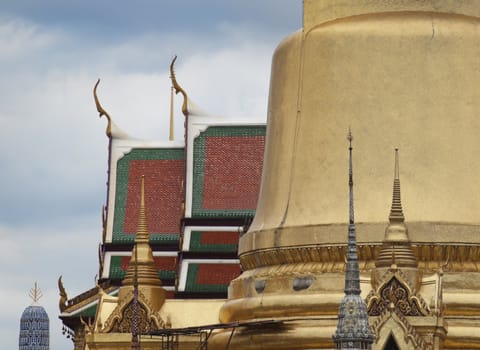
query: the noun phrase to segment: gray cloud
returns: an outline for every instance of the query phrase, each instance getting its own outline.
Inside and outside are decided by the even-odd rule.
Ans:
[[[228,1],[216,0],[206,0],[202,1],[190,0],[165,1],[141,0],[133,2],[127,1],[120,2],[113,0],[92,1],[72,0],[67,2],[59,0],[45,0],[41,2],[29,0],[6,0],[2,5],[3,12],[9,16],[20,17],[25,16],[39,23],[46,23],[53,28],[65,28],[84,37],[97,37],[97,40],[110,41],[122,40],[128,36],[136,36],[145,32],[180,32],[189,33],[193,27],[196,33],[213,34],[218,30],[218,24],[225,22],[233,23],[246,22],[255,27],[262,28],[261,32],[283,30],[293,31],[301,26],[300,20],[302,1],[282,0],[270,0],[254,1],[232,0]]]

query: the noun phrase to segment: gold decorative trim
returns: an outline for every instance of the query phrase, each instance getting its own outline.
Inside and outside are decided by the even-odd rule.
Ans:
[[[366,299],[367,309],[369,316],[379,316],[386,310],[395,309],[397,313],[399,313],[405,316],[424,316],[433,315],[425,300],[409,285],[408,280],[398,273],[391,273],[389,277],[375,290],[370,291],[370,292]]]
[[[84,332],[89,333],[93,333],[94,331],[94,324],[93,320],[89,318],[86,322],[80,314],[80,321],[84,328]]]
[[[322,270],[328,271],[337,270],[339,266],[345,265],[346,245],[330,245],[326,246],[314,245],[308,246],[280,248],[275,248],[254,252],[240,256],[240,262],[244,271],[268,266],[290,264],[321,263],[324,267]],[[364,261],[359,262],[365,268],[373,262],[381,246],[379,245],[358,245],[360,259]],[[363,259],[367,256],[367,260]],[[343,266],[340,270],[343,270]]]
[[[404,339],[407,344],[411,340],[416,349],[427,349],[426,344],[423,338],[417,333],[415,329],[408,321],[406,317],[396,311],[396,309],[385,309],[380,316],[376,319],[371,327],[373,332],[375,336],[375,344],[380,340],[379,334],[381,329],[387,322],[391,318],[400,325],[404,332]]]
[[[126,333],[131,332],[133,319],[133,305],[134,293],[132,289],[122,300],[120,300],[118,305],[113,312],[107,319],[101,332],[106,333],[116,332],[117,333]],[[158,313],[153,308],[140,290],[138,292],[138,302],[139,322],[138,326],[141,333],[146,333],[149,331],[166,328],[166,324]]]
[[[264,249],[247,253],[240,256],[240,263],[244,272],[245,271],[277,265],[292,264],[321,263],[320,272],[343,271],[346,253],[346,245],[310,245],[304,246]],[[480,245],[438,243],[434,244],[424,243],[412,243],[413,251],[418,260],[418,269],[427,272],[435,273],[441,268],[446,272],[460,271],[469,272],[480,272]],[[381,243],[373,244],[366,244],[358,243],[358,251],[360,268],[361,272],[369,272],[373,266],[381,248]]]

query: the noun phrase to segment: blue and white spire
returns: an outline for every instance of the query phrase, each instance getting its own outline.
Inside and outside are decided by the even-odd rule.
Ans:
[[[38,287],[36,281],[33,289],[32,288],[29,294],[33,301],[32,305],[27,307],[22,314],[20,321],[19,346],[19,350],[49,350],[49,318],[44,308],[38,304],[38,300],[42,297],[41,291]]]

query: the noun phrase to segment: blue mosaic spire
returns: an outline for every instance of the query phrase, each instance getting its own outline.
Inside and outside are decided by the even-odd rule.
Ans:
[[[349,147],[349,216],[348,235],[347,260],[345,278],[345,295],[340,303],[337,328],[332,340],[336,343],[336,349],[354,350],[361,349],[371,349],[374,338],[368,323],[368,316],[365,302],[360,295],[360,276],[357,251],[356,238],[356,231],[354,217],[353,184],[352,149],[352,144],[353,138],[350,130],[348,135]]]
[[[43,296],[35,281],[34,287],[30,292],[30,296],[33,300],[33,304],[27,307],[22,314],[20,321],[19,350],[49,350],[49,318],[44,308],[38,304],[38,300]]]

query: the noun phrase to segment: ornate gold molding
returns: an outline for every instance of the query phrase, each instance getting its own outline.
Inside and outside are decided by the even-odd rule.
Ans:
[[[133,304],[134,294],[132,289],[122,300],[120,300],[118,305],[113,312],[108,318],[104,325],[103,329],[100,331],[103,333],[127,333],[131,332],[133,323]],[[150,304],[141,291],[138,291],[138,328],[141,333],[146,333],[150,331],[166,328],[166,324],[161,317]]]
[[[269,267],[277,265],[317,263],[315,267],[316,271],[321,272],[343,271],[346,253],[346,245],[310,245],[279,248],[273,248],[249,252],[240,256],[240,261],[243,271]],[[446,272],[453,271],[480,272],[480,245],[467,244],[421,243],[414,242],[412,245],[413,251],[418,260],[418,269],[427,272],[435,272],[441,268]],[[373,244],[366,244],[358,243],[358,251],[360,268],[361,272],[369,272],[374,266],[374,262],[380,251],[381,243]]]
[[[273,248],[240,255],[240,262],[244,271],[257,268],[276,265],[293,264],[320,263],[325,266],[321,269],[327,271],[338,270],[338,267],[344,265],[346,253],[346,245],[325,245],[323,246],[317,245],[280,248]],[[379,245],[358,245],[360,259],[363,260],[360,265],[365,265],[374,260],[381,246]],[[344,271],[342,267],[339,271]]]
[[[370,316],[379,316],[386,310],[390,310],[395,309],[397,313],[399,313],[405,316],[427,316],[432,314],[430,309],[422,297],[411,288],[406,279],[398,273],[394,273],[375,290],[372,290],[367,297],[367,311]]]
[[[407,344],[411,340],[416,349],[427,349],[427,347],[424,339],[417,333],[415,329],[401,313],[399,313],[394,309],[385,309],[373,323],[371,327],[373,332],[375,336],[375,341],[377,344],[380,339],[379,335],[382,327],[386,324],[388,320],[393,319],[403,330],[404,336],[404,340]]]

